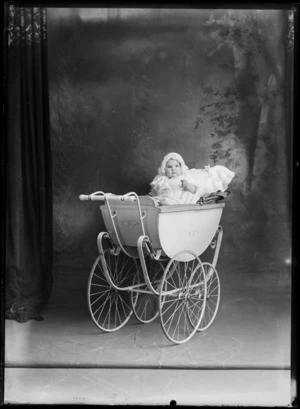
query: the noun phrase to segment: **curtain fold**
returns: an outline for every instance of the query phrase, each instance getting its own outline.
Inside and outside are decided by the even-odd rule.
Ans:
[[[52,230],[52,179],[49,108],[47,61],[47,40],[46,9],[17,7],[9,5],[6,10],[6,38],[7,42],[6,59],[7,112],[6,135],[6,288],[5,299],[6,317],[22,321],[32,318],[38,318],[50,295],[52,284],[53,235]]]

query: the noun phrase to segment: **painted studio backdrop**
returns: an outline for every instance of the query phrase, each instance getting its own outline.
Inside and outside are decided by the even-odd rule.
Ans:
[[[7,10],[7,111],[6,256],[6,347],[5,364],[11,375],[7,383],[11,396],[9,403],[27,402],[74,403],[74,396],[86,403],[133,403],[127,400],[135,383],[128,375],[121,380],[112,373],[112,383],[120,380],[121,388],[111,389],[106,371],[100,388],[96,380],[96,368],[152,368],[151,380],[136,388],[143,400],[146,386],[150,388],[149,399],[166,404],[166,393],[184,378],[189,389],[192,377],[197,386],[192,396],[197,404],[211,404],[221,389],[240,404],[237,394],[252,407],[261,402],[261,395],[272,397],[290,393],[291,341],[291,308],[292,152],[294,20],[291,10],[148,9],[60,8],[26,8],[9,6]],[[158,318],[143,326],[132,316],[125,326],[114,332],[104,332],[95,326],[88,310],[87,293],[89,274],[98,254],[97,237],[105,228],[97,201],[80,201],[79,195],[100,191],[123,194],[133,191],[146,196],[163,158],[169,152],[179,152],[189,168],[222,165],[235,172],[222,215],[223,238],[216,268],[220,277],[221,297],[216,321],[205,331],[199,332],[187,343],[170,348],[170,340],[165,337]],[[176,383],[162,372],[161,369],[251,369],[245,377],[234,371],[222,372],[220,389],[215,382],[215,370],[204,383],[194,376],[203,376],[197,371],[184,375],[175,373]],[[33,375],[16,378],[15,368],[36,369],[36,394],[32,394],[28,383]],[[53,384],[40,374],[50,366],[53,370]],[[59,377],[54,369],[72,368],[70,375]],[[94,399],[85,387],[82,395],[77,394],[84,381],[93,390]],[[104,402],[106,385],[113,401]],[[274,369],[272,384],[268,377],[270,368]],[[247,382],[244,389],[239,390],[239,380]]]
[[[53,161],[54,248],[56,264],[88,267],[97,254],[96,236],[104,227],[97,204],[78,201],[78,195],[99,190],[119,194],[134,191],[141,195],[149,193],[149,184],[155,175],[164,155],[172,150],[181,153],[189,167],[201,167],[217,164],[226,166],[237,173],[229,189],[231,193],[222,220],[224,236],[219,263],[226,262],[232,268],[244,266],[241,274],[266,270],[271,274],[276,269],[285,276],[289,270],[291,225],[290,214],[291,81],[291,38],[287,11],[265,10],[162,10],[48,9],[48,40],[50,115]]]

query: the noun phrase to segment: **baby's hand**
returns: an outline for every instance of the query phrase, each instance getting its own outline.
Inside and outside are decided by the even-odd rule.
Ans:
[[[190,183],[185,179],[182,180],[182,185],[183,189],[188,191],[192,193],[195,193],[196,191],[196,187],[192,184]]]
[[[188,190],[188,188],[189,182],[185,179],[184,179],[181,181],[182,185],[182,186],[184,190]]]

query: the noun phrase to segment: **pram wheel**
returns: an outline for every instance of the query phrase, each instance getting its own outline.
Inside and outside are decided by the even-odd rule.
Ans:
[[[169,340],[177,344],[183,343],[192,338],[198,327],[204,314],[206,298],[206,285],[204,269],[200,260],[194,252],[186,250],[176,254],[169,262],[165,270],[162,281],[159,298],[159,310],[162,328],[165,334]],[[193,326],[189,317],[193,317]],[[186,259],[191,261],[178,261]]]
[[[132,284],[133,278],[137,270],[137,265],[136,261],[121,252],[117,255],[113,255],[109,249],[105,249],[102,261],[100,256],[97,257],[91,270],[88,282],[88,305],[91,316],[95,325],[104,331],[109,332],[115,331],[119,329],[127,323],[132,313],[129,291],[118,290],[111,286],[104,274],[104,266],[106,266],[107,272],[116,286],[121,287],[126,287]]]
[[[203,331],[209,328],[213,322],[217,313],[219,305],[220,299],[220,283],[218,274],[215,268],[211,264],[207,262],[202,262],[205,273],[206,279],[207,292],[206,303],[204,314],[202,319],[196,331]],[[193,326],[197,325],[197,324],[193,316],[189,314],[189,317]],[[200,312],[198,309],[196,313],[197,316]],[[195,308],[199,308],[198,306]]]
[[[134,314],[138,320],[142,323],[149,323],[153,321],[157,317],[159,313],[158,308],[158,297],[150,293],[146,283],[138,289],[148,291],[148,293],[137,292],[133,290],[131,293],[131,298],[133,310]],[[153,285],[155,289],[160,282],[163,274],[164,268],[161,262],[154,260],[149,257],[147,257],[145,261],[147,266],[152,285]],[[144,277],[141,269],[136,275],[134,279],[133,285],[144,283]]]

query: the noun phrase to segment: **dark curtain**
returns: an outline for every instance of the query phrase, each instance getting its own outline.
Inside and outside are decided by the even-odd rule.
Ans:
[[[52,224],[52,193],[51,160],[47,59],[46,10],[42,8],[25,8],[8,5],[5,11],[6,27],[6,99],[7,105],[6,118],[6,235],[6,283],[5,302],[6,318],[16,319],[21,322],[31,318],[39,319],[42,310],[46,304],[52,287],[52,259],[53,247]]]

